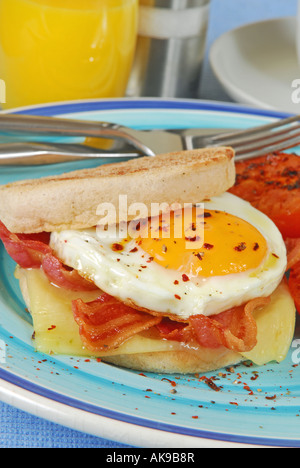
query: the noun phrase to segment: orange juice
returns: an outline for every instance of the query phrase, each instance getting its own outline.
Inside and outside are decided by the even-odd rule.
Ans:
[[[136,43],[138,4],[137,0],[0,0],[0,79],[4,80],[6,85],[6,104],[2,107],[15,107],[40,103],[69,100],[108,97],[119,97],[124,95],[131,68]]]

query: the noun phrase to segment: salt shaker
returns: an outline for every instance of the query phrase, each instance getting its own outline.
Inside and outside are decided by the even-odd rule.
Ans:
[[[135,59],[127,90],[127,97],[139,97],[143,96],[154,97],[194,98],[198,95],[201,72],[201,68],[205,52],[206,38],[209,14],[209,6],[210,0],[140,0],[139,11],[139,21],[138,38]]]

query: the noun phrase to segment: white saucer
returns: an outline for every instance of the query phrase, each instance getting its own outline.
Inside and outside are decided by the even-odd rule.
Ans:
[[[292,86],[293,81],[300,78],[300,67],[297,58],[295,38],[296,34],[296,17],[287,17],[250,24],[228,32],[216,40],[210,51],[210,62],[215,75],[229,95],[238,102],[249,104],[260,107],[300,114],[300,103],[292,103],[292,93],[296,91]]]

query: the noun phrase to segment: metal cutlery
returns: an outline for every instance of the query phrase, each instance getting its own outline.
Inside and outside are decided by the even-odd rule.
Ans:
[[[50,143],[28,142],[14,142],[10,143],[0,144],[0,165],[44,165],[87,159],[111,158],[115,159],[120,158],[133,158],[140,157],[142,153],[132,152],[124,152],[99,150],[99,149],[84,144],[68,143]]]
[[[294,116],[287,119],[277,120],[274,123],[244,130],[215,129],[195,128],[190,129],[138,130],[108,122],[100,122],[14,114],[8,114],[2,113],[0,117],[0,132],[12,134],[36,137],[79,137],[88,139],[78,143],[48,143],[32,141],[4,143],[0,145],[0,165],[11,164],[48,164],[72,160],[96,158],[132,158],[144,155],[152,157],[160,153],[215,146],[231,146],[236,150],[236,159],[248,159],[265,154],[269,152],[282,151],[300,144],[300,116]],[[110,140],[109,149],[102,149],[91,145],[89,139],[100,139]]]

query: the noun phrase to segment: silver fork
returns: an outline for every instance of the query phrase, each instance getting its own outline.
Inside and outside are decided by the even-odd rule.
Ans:
[[[273,123],[240,131],[230,131],[226,129],[177,129],[155,130],[137,130],[107,122],[82,121],[49,117],[32,116],[11,114],[0,114],[0,131],[11,132],[19,135],[60,136],[103,138],[110,139],[114,142],[110,150],[100,150],[81,143],[43,143],[32,141],[0,144],[0,165],[11,164],[21,164],[25,165],[38,164],[47,164],[79,159],[100,158],[134,158],[142,155],[153,156],[159,153],[215,146],[232,146],[236,152],[236,160],[248,159],[271,152],[282,151],[297,146],[300,142],[300,115],[277,121]]]
[[[230,146],[234,148],[236,153],[236,159],[241,160],[250,159],[270,153],[283,151],[297,146],[300,142],[300,115],[296,115],[288,118],[277,121],[273,123],[255,127],[245,130],[237,132],[231,132],[213,135],[192,141],[192,145],[201,144],[204,146]],[[187,140],[187,148],[191,142]]]

